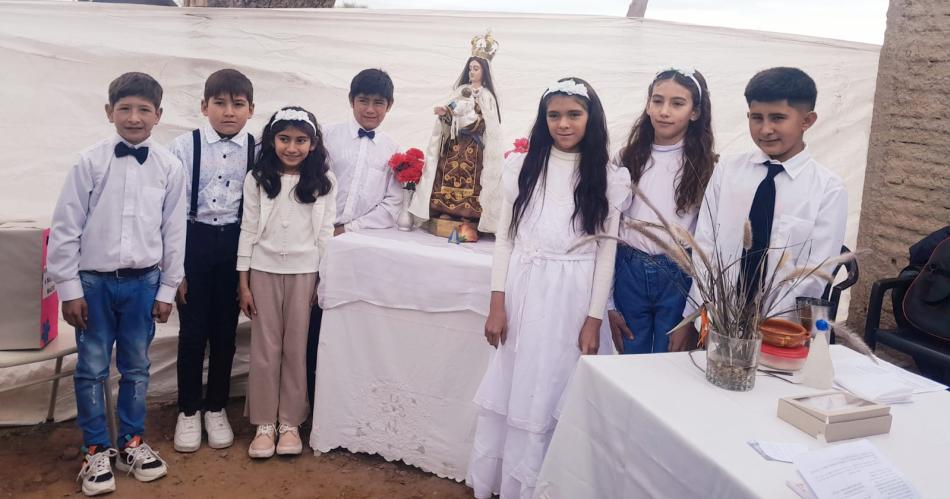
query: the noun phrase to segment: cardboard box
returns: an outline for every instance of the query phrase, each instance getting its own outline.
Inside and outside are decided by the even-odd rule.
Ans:
[[[58,297],[53,283],[46,275],[47,246],[49,237],[49,230],[29,221],[0,222],[0,350],[41,349],[58,336]]]
[[[889,406],[876,404],[839,390],[834,390],[810,395],[779,399],[777,416],[815,438],[823,434],[825,442],[831,442],[888,433],[892,422]]]

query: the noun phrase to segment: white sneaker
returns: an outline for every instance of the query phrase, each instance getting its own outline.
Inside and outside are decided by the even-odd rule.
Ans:
[[[278,429],[279,439],[276,449],[276,453],[280,455],[297,455],[302,453],[302,442],[300,438],[298,427],[281,424]]]
[[[269,458],[273,456],[275,451],[276,429],[273,424],[266,424],[264,425],[258,425],[256,434],[249,447],[248,453],[251,458]]]
[[[167,475],[167,466],[164,460],[159,457],[158,452],[153,450],[148,444],[142,442],[141,437],[137,436],[131,439],[126,447],[120,451],[116,463],[116,468],[127,473],[132,473],[136,479],[142,482],[149,482]]]
[[[82,481],[82,492],[87,496],[94,496],[112,492],[116,490],[114,475],[111,466],[110,458],[117,455],[116,449],[112,448],[102,451],[96,453],[94,447],[90,449],[92,454],[87,453],[84,457],[84,461],[81,469],[77,477],[77,481]]]
[[[233,432],[228,420],[225,410],[223,409],[216,412],[209,411],[204,413],[204,420],[205,430],[208,435],[208,443],[211,448],[216,449],[220,449],[229,447],[233,444],[234,438]]]
[[[180,412],[176,424],[174,439],[174,449],[179,452],[195,452],[200,448],[202,431],[201,424],[201,416],[199,411],[191,416],[187,416],[184,412]]]

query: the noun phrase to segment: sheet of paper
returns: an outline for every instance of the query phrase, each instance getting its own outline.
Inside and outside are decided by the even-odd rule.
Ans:
[[[905,381],[895,367],[885,363],[875,364],[871,362],[866,358],[854,358],[841,361],[835,364],[835,383],[845,389],[864,399],[878,403],[888,404],[910,402],[915,390],[913,385]]]
[[[786,482],[786,486],[790,488],[798,496],[803,499],[817,499],[808,486],[802,481],[798,480],[796,481],[790,480]]]
[[[778,461],[792,463],[794,458],[799,455],[808,451],[808,446],[804,444],[777,442],[773,442],[752,440],[747,443],[764,458],[768,460]]]
[[[866,357],[857,357],[834,362],[836,373],[836,382],[838,382],[839,371],[846,374],[851,373],[886,377],[891,383],[898,382],[910,387],[915,394],[946,390],[947,386],[906,370],[887,362],[881,360],[876,364]]]
[[[907,479],[868,441],[864,439],[807,452],[795,457],[794,462],[805,482],[818,499],[919,499],[918,495]]]

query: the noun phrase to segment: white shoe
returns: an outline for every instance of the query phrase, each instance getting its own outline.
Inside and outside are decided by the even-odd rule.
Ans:
[[[190,416],[186,416],[184,412],[180,412],[176,424],[174,439],[174,449],[179,452],[195,452],[200,448],[202,432],[200,411]]]
[[[221,449],[229,447],[233,444],[234,438],[233,432],[228,420],[225,410],[222,409],[216,412],[209,411],[204,413],[204,420],[205,430],[208,435],[208,443],[211,448],[216,449]]]
[[[281,424],[278,429],[279,436],[279,440],[276,447],[276,453],[280,455],[297,455],[302,453],[302,442],[300,438],[298,427]]]
[[[116,449],[112,448],[103,451],[85,455],[82,467],[77,477],[77,481],[82,481],[82,492],[87,496],[94,496],[112,492],[116,490],[114,475],[111,466],[110,458],[117,455]]]
[[[167,466],[164,460],[159,457],[158,452],[154,451],[149,445],[141,441],[141,437],[137,436],[132,438],[128,445],[120,451],[116,463],[116,468],[127,473],[132,473],[136,479],[142,482],[149,482],[167,475]]]
[[[249,447],[248,453],[251,458],[269,458],[273,456],[275,451],[276,429],[273,424],[266,424],[264,425],[258,425],[256,434]]]

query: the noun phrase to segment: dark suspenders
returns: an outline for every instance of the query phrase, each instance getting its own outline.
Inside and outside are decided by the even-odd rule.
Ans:
[[[246,173],[250,171],[254,163],[255,151],[256,145],[254,136],[248,132],[247,143],[247,162],[244,182],[246,179]],[[243,214],[243,189],[242,194],[238,209],[238,221],[241,221]]]
[[[197,217],[199,184],[201,157],[201,140],[199,128],[192,131],[193,145],[192,179],[191,188],[190,208],[188,216],[188,221],[196,221]],[[254,136],[248,132],[247,143],[247,160],[246,171],[250,171],[254,163],[254,158],[256,145]],[[243,192],[242,194],[237,216],[239,221],[242,217],[243,213]]]
[[[196,221],[197,214],[199,183],[201,156],[201,147],[200,132],[198,128],[192,131],[193,145],[192,179],[191,188],[190,210],[188,217],[188,221]]]

